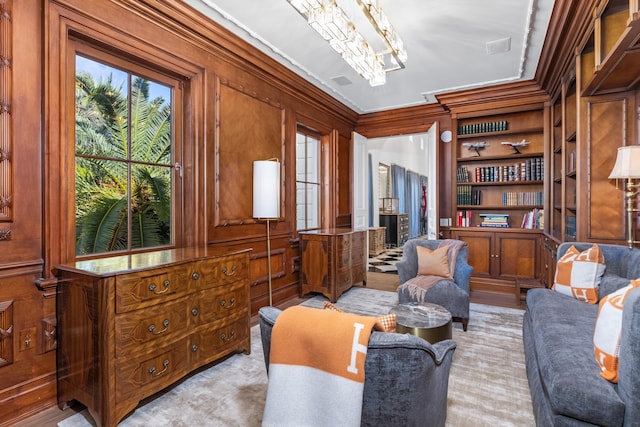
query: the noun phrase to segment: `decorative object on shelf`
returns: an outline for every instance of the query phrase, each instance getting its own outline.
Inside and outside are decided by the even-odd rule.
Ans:
[[[639,208],[633,208],[633,200],[640,192],[640,182],[633,181],[640,179],[640,145],[618,147],[616,162],[608,179],[626,179],[626,189],[625,194],[626,202],[627,224],[627,244],[629,248],[633,248],[635,244],[640,243],[640,241],[634,240],[633,212],[640,212]]]
[[[508,130],[508,122],[503,120],[504,121],[499,121],[479,123],[463,125],[459,126],[458,131],[459,135],[464,135],[480,133],[495,132],[505,131]]]
[[[361,21],[351,18],[339,7],[335,0],[287,0],[307,21],[309,25],[323,37],[330,45],[355,71],[368,80],[371,86],[383,85],[386,81],[386,73],[403,68],[407,58],[407,53],[404,47],[403,42],[376,0],[356,0],[367,20],[384,43],[388,50],[376,53],[362,34],[361,30],[357,29],[353,22]],[[385,68],[385,55],[389,55],[390,67]]]
[[[269,297],[269,305],[273,306],[272,295],[271,260],[270,235],[270,220],[278,220],[280,216],[280,163],[278,159],[253,161],[253,218],[266,220],[267,240],[268,285]]]
[[[524,140],[522,140],[518,142],[507,142],[509,141],[502,142],[502,145],[506,145],[514,149],[514,154],[522,154],[519,148],[524,147],[530,143],[530,142],[523,139]]]
[[[477,156],[481,156],[480,155],[479,149],[483,149],[489,145],[488,143],[484,142],[477,142],[475,143],[463,143],[463,146],[467,147],[469,150],[473,150],[475,151]]]

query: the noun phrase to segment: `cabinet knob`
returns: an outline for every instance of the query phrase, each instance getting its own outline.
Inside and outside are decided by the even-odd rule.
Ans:
[[[200,347],[196,344],[193,344],[191,348],[192,352],[197,352],[199,348]]]
[[[191,312],[192,316],[196,316],[200,313],[199,312],[198,308],[194,308],[196,307],[192,308]]]
[[[194,280],[198,280],[200,276],[198,272],[194,272],[192,275],[192,279]]]

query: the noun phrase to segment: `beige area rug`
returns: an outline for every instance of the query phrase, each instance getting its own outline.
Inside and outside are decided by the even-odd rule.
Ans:
[[[484,426],[535,426],[525,370],[522,340],[522,310],[472,304],[468,331],[464,333],[458,325],[454,326],[453,337],[457,343],[449,382],[447,426],[455,427]],[[258,325],[251,328],[252,351],[250,355],[235,355],[185,380],[150,402],[138,408],[118,425],[123,427],[172,426],[196,426],[245,427],[260,426],[267,388],[267,382]],[[374,315],[388,312],[390,306],[398,302],[396,293],[356,287],[344,294],[336,304],[348,311]],[[89,427],[95,425],[91,417],[83,411],[59,423],[59,427]],[[320,307],[326,299],[317,295],[303,304]]]

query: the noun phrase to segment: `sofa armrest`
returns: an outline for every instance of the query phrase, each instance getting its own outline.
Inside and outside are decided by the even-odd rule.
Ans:
[[[625,300],[623,311],[623,324],[619,350],[619,361],[618,392],[625,405],[625,420],[624,425],[636,425],[640,424],[640,288],[636,288],[630,292]]]

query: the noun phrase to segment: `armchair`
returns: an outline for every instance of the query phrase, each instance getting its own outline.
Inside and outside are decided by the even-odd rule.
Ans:
[[[417,245],[433,250],[438,248],[442,240],[411,239],[404,244],[402,260],[396,264],[399,276],[398,298],[400,303],[417,302],[426,302],[438,304],[446,308],[451,314],[454,321],[460,321],[465,332],[467,328],[469,319],[469,298],[470,290],[469,283],[473,267],[468,264],[468,248],[466,243],[462,244],[457,254],[453,276],[453,280],[443,278],[427,289],[422,288],[418,274],[418,264]]]
[[[448,381],[452,358],[457,344],[451,340],[445,340],[433,345],[413,335],[381,332],[373,331],[370,337],[365,365],[365,377],[361,426],[444,426],[446,417]],[[265,362],[268,372],[272,328],[282,310],[272,307],[262,307],[259,311],[260,330]]]

